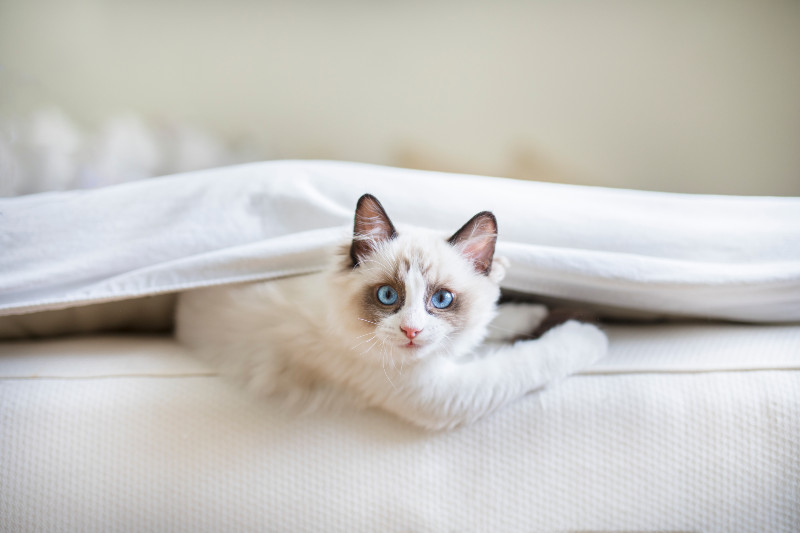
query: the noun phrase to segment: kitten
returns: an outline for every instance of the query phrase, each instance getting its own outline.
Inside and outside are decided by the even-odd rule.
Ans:
[[[534,340],[513,340],[534,331],[547,316],[546,307],[530,304],[496,304],[505,261],[494,257],[497,228],[495,217],[489,212],[479,213],[448,239],[428,230],[408,228],[398,232],[376,197],[365,195],[357,203],[353,237],[326,273],[190,291],[179,296],[176,321],[178,339],[229,374],[242,378],[249,388],[264,394],[302,395],[315,390],[318,398],[345,393],[361,405],[379,407],[417,425],[436,430],[470,423],[514,400],[593,363],[605,354],[608,340],[596,326],[568,320]]]

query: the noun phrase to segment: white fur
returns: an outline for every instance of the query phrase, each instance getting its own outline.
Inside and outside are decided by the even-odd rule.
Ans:
[[[510,342],[515,337],[532,332],[547,312],[542,306],[519,304],[502,306],[488,342],[484,342],[497,311],[495,306],[505,263],[496,258],[489,276],[476,273],[471,262],[441,236],[424,230],[405,228],[395,238],[376,245],[376,251],[356,268],[348,267],[340,257],[322,274],[190,291],[180,295],[177,312],[177,337],[227,374],[239,377],[255,392],[326,401],[332,396],[345,393],[362,405],[383,408],[415,424],[432,429],[449,428],[474,421],[516,399],[593,363],[606,353],[607,339],[595,326],[571,322],[556,327],[537,340]],[[375,323],[361,316],[366,288],[379,284],[394,272],[403,282],[406,298],[403,308]],[[433,278],[470,304],[459,328],[426,309],[427,283]],[[410,349],[403,346],[409,342],[400,326],[421,330]],[[397,264],[409,265],[398,271]]]

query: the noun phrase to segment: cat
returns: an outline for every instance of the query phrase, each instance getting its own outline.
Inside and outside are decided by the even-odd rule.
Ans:
[[[479,212],[449,238],[429,230],[407,227],[398,232],[378,199],[367,193],[357,203],[352,241],[344,244],[325,273],[193,290],[181,294],[177,303],[176,332],[178,340],[257,393],[283,395],[288,398],[329,398],[343,393],[361,406],[382,408],[411,423],[432,430],[448,429],[471,423],[534,390],[561,379],[599,360],[607,350],[607,336],[596,326],[571,320],[556,326],[534,340],[514,340],[533,332],[549,315],[545,306],[525,303],[497,304],[507,261],[494,256],[498,222],[491,212]]]

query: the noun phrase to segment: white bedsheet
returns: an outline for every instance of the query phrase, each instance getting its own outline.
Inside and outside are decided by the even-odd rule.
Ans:
[[[0,531],[498,531],[613,531],[796,532],[800,524],[800,326],[670,324],[608,327],[612,350],[606,360],[544,393],[530,396],[471,427],[440,434],[423,432],[380,412],[290,415],[271,403],[251,401],[166,337],[100,337],[0,344]]]
[[[321,268],[331,245],[348,236],[356,200],[364,191],[378,195],[395,221],[453,231],[477,211],[493,210],[499,219],[499,252],[513,263],[503,287],[517,291],[638,311],[750,321],[800,321],[800,198],[757,198],[679,195],[548,184],[328,162],[269,162],[199,172],[88,191],[52,193],[0,200],[0,314],[17,314],[174,291],[200,286],[310,272]]]

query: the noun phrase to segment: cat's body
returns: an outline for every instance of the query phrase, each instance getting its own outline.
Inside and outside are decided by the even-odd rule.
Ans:
[[[398,233],[375,198],[365,195],[357,208],[354,241],[325,273],[306,276],[190,291],[178,298],[177,337],[227,374],[240,378],[254,392],[308,398],[344,394],[362,405],[380,407],[418,425],[432,429],[447,428],[471,422],[521,396],[583,368],[604,355],[607,343],[604,334],[594,326],[570,321],[549,331],[537,340],[511,341],[534,330],[548,313],[541,305],[511,304],[495,307],[503,274],[502,261],[493,261],[496,226],[492,214],[479,214],[448,240],[433,232],[408,228]]]

